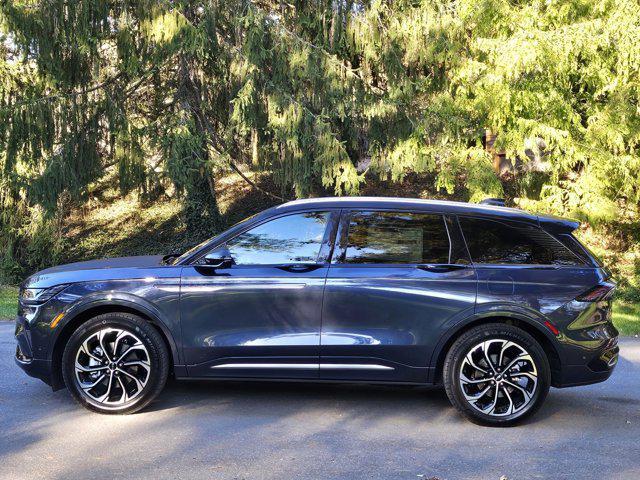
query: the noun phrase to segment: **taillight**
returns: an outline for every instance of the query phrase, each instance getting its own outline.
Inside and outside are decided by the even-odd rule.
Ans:
[[[575,301],[584,302],[596,302],[604,300],[611,297],[615,289],[615,284],[606,282],[597,285],[591,289],[578,296]]]

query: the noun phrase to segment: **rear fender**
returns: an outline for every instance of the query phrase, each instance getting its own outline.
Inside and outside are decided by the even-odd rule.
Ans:
[[[429,364],[430,365],[428,382],[434,383],[438,376],[438,370],[441,366],[449,347],[462,332],[474,326],[495,321],[502,322],[510,320],[526,324],[544,337],[555,351],[555,355],[559,357],[556,345],[557,340],[553,333],[545,326],[546,317],[534,310],[515,304],[496,304],[479,304],[474,314],[467,317],[462,320],[452,321],[446,328],[445,333],[441,336],[432,353]]]

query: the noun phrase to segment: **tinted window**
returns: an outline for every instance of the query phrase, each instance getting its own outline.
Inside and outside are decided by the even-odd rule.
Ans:
[[[490,220],[460,217],[460,221],[472,259],[475,263],[496,264],[512,264],[575,265],[579,260],[563,245],[543,230],[535,227],[522,224],[502,222]]]
[[[360,212],[351,214],[345,258],[345,263],[397,263],[449,263],[450,246],[446,228],[443,217],[439,215],[402,212]]]
[[[596,265],[602,267],[603,265],[599,259],[585,246],[580,243],[572,234],[562,234],[557,236],[558,240],[562,242],[565,246],[585,264],[592,265]]]
[[[240,235],[229,242],[227,246],[237,265],[258,264],[313,263],[317,260],[329,216],[329,212],[311,212],[281,217],[260,225]]]

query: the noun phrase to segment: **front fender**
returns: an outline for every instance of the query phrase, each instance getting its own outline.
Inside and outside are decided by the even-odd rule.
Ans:
[[[126,285],[109,285],[110,289],[88,292],[92,286],[77,286],[62,293],[60,300],[68,302],[63,310],[64,316],[60,323],[52,331],[49,351],[52,356],[61,335],[68,335],[68,328],[73,328],[80,318],[86,318],[93,312],[113,311],[119,308],[146,317],[161,330],[168,342],[175,364],[182,365],[182,357],[180,345],[179,293],[178,282],[172,285],[165,283],[157,284],[146,284],[142,282],[126,282]],[[117,290],[126,287],[128,291]]]

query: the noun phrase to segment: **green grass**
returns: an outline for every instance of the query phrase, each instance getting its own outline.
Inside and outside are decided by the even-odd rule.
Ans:
[[[12,319],[15,317],[17,309],[17,300],[18,290],[16,287],[0,285],[0,320]]]
[[[613,321],[616,327],[620,332],[621,335],[631,336],[640,334],[640,303],[621,300],[617,300],[614,302],[613,313]]]

